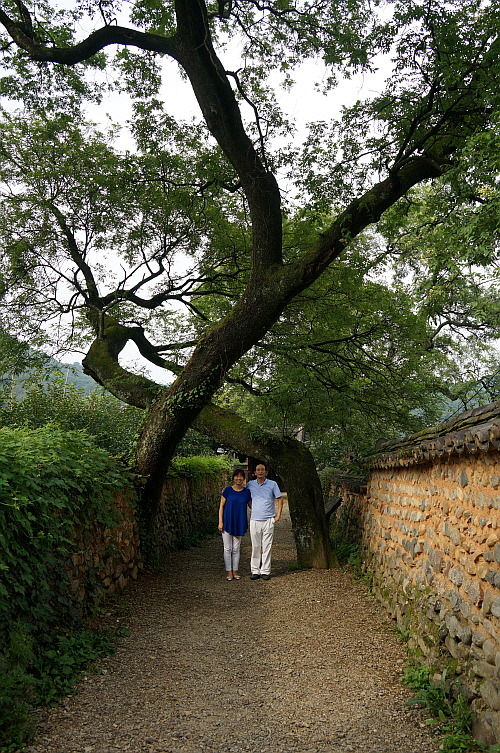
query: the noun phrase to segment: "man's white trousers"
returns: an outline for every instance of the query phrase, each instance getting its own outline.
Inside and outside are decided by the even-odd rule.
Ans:
[[[274,518],[264,520],[250,520],[250,532],[252,545],[251,566],[251,574],[270,574],[271,568],[271,551],[274,529]]]

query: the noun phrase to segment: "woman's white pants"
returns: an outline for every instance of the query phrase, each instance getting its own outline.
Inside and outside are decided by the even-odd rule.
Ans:
[[[240,547],[242,536],[233,536],[225,531],[223,531],[222,535],[224,551],[224,562],[226,571],[232,571],[236,572],[238,571],[240,555]]]

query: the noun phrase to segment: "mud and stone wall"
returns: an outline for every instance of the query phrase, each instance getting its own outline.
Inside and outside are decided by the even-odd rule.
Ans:
[[[410,634],[410,648],[433,669],[433,678],[436,683],[443,679],[465,694],[471,702],[474,713],[474,736],[489,745],[500,741],[500,450],[489,451],[434,458],[426,462],[382,468],[372,468],[366,494],[334,481],[332,486],[350,507],[351,535],[361,541],[365,554],[365,567],[372,572],[374,593],[387,608],[405,634]]]
[[[200,537],[217,532],[218,514],[221,492],[228,482],[228,476],[225,472],[191,476],[168,478],[164,486],[156,520],[156,538],[160,554],[190,545],[196,542]]]
[[[363,536],[367,506],[367,480],[353,479],[351,477],[329,476],[329,496],[341,500],[341,505],[332,515],[330,519],[330,532],[335,544],[345,544],[360,547],[363,543]]]
[[[138,574],[143,565],[138,523],[133,507],[124,495],[116,495],[116,505],[123,517],[118,527],[108,528],[99,524],[83,527],[75,524],[73,535],[74,547],[67,566],[71,590],[82,601],[94,601],[103,590],[108,594],[124,589]],[[166,478],[156,520],[156,537],[160,557],[166,552],[195,543],[200,537],[217,531],[218,513],[221,491],[227,483],[228,478],[226,472],[205,475]]]
[[[103,590],[110,595],[117,590],[121,590],[127,586],[131,579],[135,579],[142,564],[138,526],[131,502],[126,495],[116,494],[115,505],[120,514],[121,520],[117,527],[107,527],[96,522],[89,526],[75,525],[73,532],[73,552],[68,561],[67,570],[70,577],[70,586],[73,593],[82,601],[94,601]]]

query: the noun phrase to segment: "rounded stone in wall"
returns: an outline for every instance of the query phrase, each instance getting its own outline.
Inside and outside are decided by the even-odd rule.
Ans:
[[[500,596],[495,599],[495,600],[491,606],[490,610],[492,614],[496,617],[500,617]]]
[[[491,708],[496,711],[500,711],[500,697],[498,691],[498,689],[492,680],[490,679],[484,681],[480,686],[479,690],[482,697],[486,704]]]

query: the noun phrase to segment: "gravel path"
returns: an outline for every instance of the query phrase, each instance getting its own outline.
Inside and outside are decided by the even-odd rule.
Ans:
[[[101,662],[104,674],[89,674],[80,686],[80,692],[49,712],[29,753],[111,753],[116,751],[182,753],[324,753],[435,753],[440,741],[424,723],[426,713],[404,706],[409,693],[400,683],[406,653],[374,600],[347,574],[336,571],[293,571],[295,554],[287,509],[276,527],[271,581],[249,581],[249,538],[243,540],[240,581],[226,582],[222,559],[222,544],[218,537],[197,548],[172,554],[165,575],[143,576],[118,600],[130,636],[121,642],[117,655]]]

